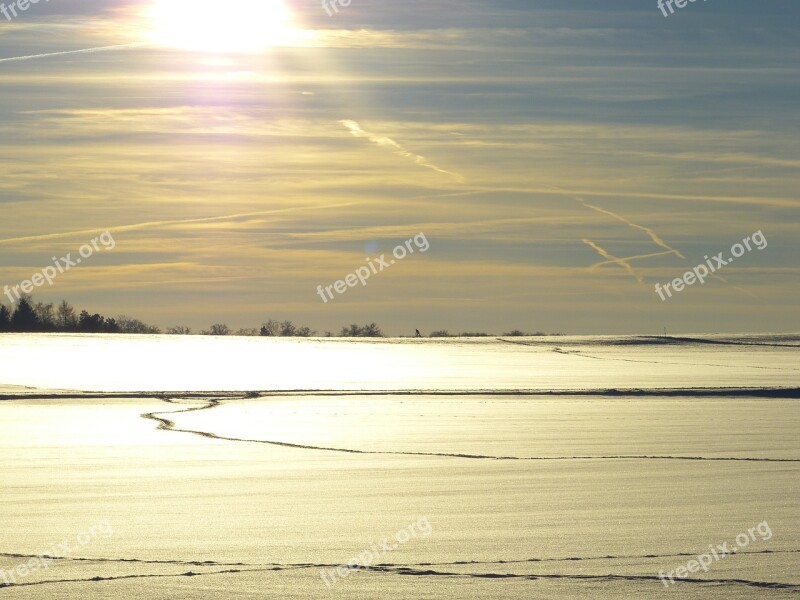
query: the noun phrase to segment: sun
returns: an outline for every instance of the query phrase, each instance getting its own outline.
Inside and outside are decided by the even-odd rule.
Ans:
[[[147,15],[150,22],[149,41],[163,46],[210,53],[258,52],[266,48],[289,43],[296,33],[290,12],[283,0],[154,0]]]

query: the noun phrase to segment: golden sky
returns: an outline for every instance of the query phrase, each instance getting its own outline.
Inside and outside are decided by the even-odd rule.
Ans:
[[[34,292],[37,300],[70,302],[107,315],[127,313],[159,325],[255,327],[268,318],[291,319],[323,332],[353,322],[377,322],[393,335],[435,330],[503,332],[512,329],[572,333],[629,333],[797,330],[798,265],[798,38],[787,12],[797,18],[800,7],[780,0],[697,4],[665,19],[652,2],[540,1],[357,1],[327,9],[317,1],[50,0],[0,22],[0,286],[15,285],[108,229],[117,243]],[[663,303],[653,290],[760,230],[770,245],[745,254],[703,285],[693,285]],[[316,292],[422,232],[431,244],[427,253],[417,252],[325,304]]]

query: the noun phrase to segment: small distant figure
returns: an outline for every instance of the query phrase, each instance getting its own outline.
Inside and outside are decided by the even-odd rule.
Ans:
[[[416,329],[416,338],[422,338],[422,336],[419,330],[420,329]]]

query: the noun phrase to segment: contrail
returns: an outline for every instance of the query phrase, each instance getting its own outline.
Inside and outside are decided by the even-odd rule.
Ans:
[[[625,257],[621,260],[628,261],[649,258],[663,256],[667,255],[671,255],[674,253],[670,251],[661,252],[634,256],[629,257]],[[608,260],[601,262],[597,263],[588,268],[591,270],[596,269],[596,268],[610,264],[618,264],[616,260]]]
[[[0,63],[14,61],[33,60],[33,59],[67,55],[76,54],[118,50],[129,48],[145,46],[151,44],[146,42],[138,42],[126,44],[106,46],[83,49],[40,54],[6,58],[0,58]]]
[[[636,258],[643,258],[651,256],[660,256],[666,254],[674,254],[682,259],[686,259],[685,255],[665,242],[653,229],[637,224],[622,216],[600,207],[588,203],[581,197],[573,194],[556,186],[547,186],[561,193],[570,195],[584,206],[602,214],[604,214],[620,221],[629,226],[645,232],[656,245],[665,249],[668,252],[639,257],[631,257],[631,259]],[[616,256],[609,262],[617,262]]]
[[[330,208],[340,208],[360,204],[357,202],[336,203],[317,206],[297,207],[234,214],[200,218],[174,220],[154,221],[110,227],[106,226],[90,229],[29,236],[4,239],[0,239],[0,244],[55,239],[80,235],[91,235],[102,229],[106,229],[116,232],[169,226],[174,225],[215,222],[241,218],[307,210],[322,210]]]
[[[363,130],[357,121],[347,120],[343,120],[339,122],[349,129],[352,135],[362,138],[366,138],[377,145],[394,149],[395,154],[411,160],[417,164],[454,178],[460,183],[465,183],[463,176],[443,169],[427,161],[425,157],[412,153],[407,150],[394,140],[388,137],[377,135]]]
[[[643,283],[643,279],[626,260],[612,255],[602,248],[590,240],[586,239],[582,239],[583,242],[591,247],[602,256],[612,262],[622,267],[631,275],[636,279],[638,283]]]
[[[641,230],[648,234],[649,236],[655,244],[684,259],[687,258],[679,251],[671,247],[653,230],[651,228],[642,226],[632,222],[626,218],[607,210],[587,203],[580,196],[575,199],[585,206],[600,213],[610,216],[630,226]]]
[[[628,261],[674,254],[686,261],[686,257],[679,251],[671,247],[652,229],[634,223],[623,217],[602,208],[589,204],[582,198],[571,192],[557,186],[548,185],[545,186],[562,194],[571,196],[586,207],[619,220],[628,225],[646,232],[653,242],[667,251],[652,254],[621,258],[612,255],[590,240],[586,239],[581,240],[591,247],[607,260],[590,266],[589,271],[605,265],[614,264],[622,267],[640,283],[644,282],[642,276],[635,271]],[[748,290],[731,284],[723,277],[715,273],[710,273],[712,278],[727,284],[763,303],[763,300]]]

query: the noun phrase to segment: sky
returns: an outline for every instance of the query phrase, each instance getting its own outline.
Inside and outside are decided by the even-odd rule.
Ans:
[[[114,241],[33,290],[36,301],[70,303],[106,315],[128,314],[157,325],[256,327],[268,319],[291,320],[323,333],[351,323],[375,322],[393,336],[440,330],[500,333],[507,331],[630,334],[798,331],[800,100],[800,4],[795,0],[712,0],[690,3],[665,17],[655,0],[405,0],[357,0],[335,7],[313,0],[48,0],[0,22],[0,287],[18,285],[108,230]],[[711,259],[759,231],[763,240],[706,279],[661,297],[656,290]],[[383,255],[389,266],[371,273],[365,285],[324,290]],[[428,245],[393,263],[393,249],[422,234]]]

